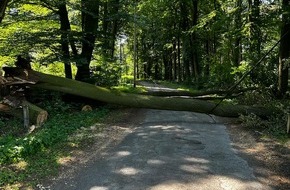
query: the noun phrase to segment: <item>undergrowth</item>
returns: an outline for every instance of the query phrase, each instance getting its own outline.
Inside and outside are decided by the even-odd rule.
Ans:
[[[104,108],[99,108],[89,112],[81,112],[79,108],[76,105],[63,102],[60,98],[56,98],[53,102],[49,101],[41,102],[41,107],[47,110],[49,114],[49,119],[45,124],[31,133],[28,133],[28,129],[24,129],[21,120],[3,117],[0,118],[0,171],[0,190],[5,185],[26,181],[36,175],[40,178],[50,175],[56,172],[58,167],[57,158],[61,153],[64,148],[66,142],[68,142],[69,136],[74,133],[79,129],[91,126],[101,121],[108,113],[110,109]],[[20,163],[25,163],[23,167],[19,167]]]
[[[251,93],[246,93],[243,97],[239,99],[239,102],[249,105],[253,105],[266,107],[267,109],[272,110],[272,115],[265,119],[264,117],[263,119],[253,114],[245,115],[241,115],[240,118],[243,126],[249,129],[260,133],[264,137],[268,137],[273,138],[283,143],[289,141],[289,134],[287,134],[287,115],[289,111],[290,105],[289,101],[285,99],[286,100],[278,100],[274,98],[270,91],[255,91]]]
[[[243,126],[260,133],[263,137],[269,137],[278,140],[283,143],[286,142],[289,138],[289,136],[286,131],[286,125],[287,123],[286,116],[282,114],[276,114],[272,116],[266,120],[259,117],[253,114],[248,114],[250,115],[244,115],[240,116],[240,118],[242,122],[242,126]]]

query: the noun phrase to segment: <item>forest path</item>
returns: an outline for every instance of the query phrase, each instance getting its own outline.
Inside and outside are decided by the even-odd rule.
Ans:
[[[210,117],[204,114],[188,112],[167,111],[159,110],[148,110],[144,113],[146,118],[133,130],[116,146],[107,152],[102,154],[102,158],[96,160],[85,168],[72,178],[63,180],[51,188],[58,190],[147,190],[213,190],[211,189],[222,190],[266,190],[270,188],[264,186],[258,182],[247,162],[238,156],[232,148],[225,126],[217,123]]]
[[[154,82],[140,81],[138,81],[138,85],[140,85],[146,88],[147,91],[150,92],[162,91],[167,92],[178,91],[180,90],[169,88],[170,87],[165,87],[161,85]]]

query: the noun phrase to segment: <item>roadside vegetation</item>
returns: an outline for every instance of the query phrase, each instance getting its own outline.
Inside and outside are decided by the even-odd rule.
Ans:
[[[82,104],[67,103],[61,100],[60,94],[53,94],[54,100],[41,102],[41,106],[48,110],[49,114],[49,120],[42,126],[32,131],[31,130],[23,127],[23,121],[5,116],[1,116],[0,121],[0,149],[1,147],[0,156],[0,189],[9,189],[10,184],[15,187],[11,189],[26,186],[35,187],[40,179],[45,179],[49,176],[53,176],[57,175],[61,164],[59,160],[63,157],[69,156],[71,148],[82,146],[82,144],[89,141],[88,135],[81,135],[85,134],[85,129],[93,126],[95,133],[101,132],[105,126],[102,124],[109,112],[110,108],[106,107],[94,107],[92,111],[81,111]],[[71,138],[77,134],[80,134],[79,138]]]

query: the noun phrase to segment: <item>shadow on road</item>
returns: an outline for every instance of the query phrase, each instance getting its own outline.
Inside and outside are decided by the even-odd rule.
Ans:
[[[208,115],[185,112],[180,112],[153,110],[148,110],[146,120],[130,134],[126,136],[120,144],[107,152],[103,159],[89,166],[88,168],[81,172],[75,178],[57,185],[54,189],[71,189],[94,190],[137,190],[150,189],[155,190],[184,189],[199,189],[203,190],[222,189],[235,189],[239,190],[254,189],[267,189],[267,187],[262,186],[253,175],[253,171],[248,165],[246,161],[237,156],[231,146],[231,142],[223,125],[217,124]]]

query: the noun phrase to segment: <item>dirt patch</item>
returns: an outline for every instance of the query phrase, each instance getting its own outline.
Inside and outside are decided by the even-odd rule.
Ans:
[[[290,143],[282,144],[272,139],[268,138],[264,138],[259,132],[244,128],[242,125],[237,122],[237,120],[232,120],[219,118],[219,121],[222,121],[226,126],[233,144],[233,148],[237,151],[240,156],[244,158],[253,169],[255,175],[260,182],[266,184],[274,189],[281,190],[289,190],[290,184]]]

